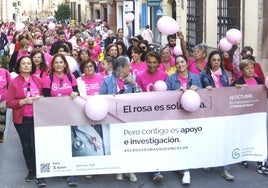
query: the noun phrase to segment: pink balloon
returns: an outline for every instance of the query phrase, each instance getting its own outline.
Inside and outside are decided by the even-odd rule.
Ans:
[[[155,82],[153,86],[153,90],[156,91],[166,91],[167,90],[167,86],[165,81],[159,80]]]
[[[193,90],[187,90],[182,94],[181,99],[181,104],[184,109],[190,112],[193,112],[199,109],[201,101],[201,99],[198,93]]]
[[[176,32],[180,31],[180,29],[178,24],[172,17],[166,16],[164,16],[160,18],[157,23],[157,27],[159,31],[163,34],[164,34],[168,35],[178,33]]]
[[[234,29],[229,29],[226,33],[226,37],[228,41],[232,44],[236,44],[238,42],[236,41],[241,41],[242,37],[242,35],[241,31],[240,31],[237,29],[236,29],[232,28]]]
[[[268,76],[266,77],[265,78],[265,86],[268,90]]]
[[[77,63],[75,59],[73,57],[69,56],[65,56],[66,59],[68,63],[69,67],[71,73],[75,72],[77,69],[78,64]]]
[[[132,22],[133,21],[135,17],[133,13],[129,13],[125,14],[125,21],[128,22]]]
[[[55,23],[51,22],[48,24],[48,29],[50,30],[54,30],[56,26]]]
[[[17,22],[19,23],[16,23],[15,28],[16,31],[21,32],[22,32],[25,26],[25,24],[21,22]]]
[[[99,95],[93,95],[95,96],[90,96],[87,100],[85,104],[85,112],[88,118],[94,121],[99,121],[103,119],[107,116],[108,112],[108,103],[106,99],[103,96]]]
[[[229,42],[228,41],[226,38],[222,38],[219,43],[219,46],[222,51],[227,52],[230,50],[231,50],[232,46],[233,45]]]
[[[173,50],[173,51],[176,56],[184,54],[182,52],[182,51],[181,47],[178,45],[176,45]]]

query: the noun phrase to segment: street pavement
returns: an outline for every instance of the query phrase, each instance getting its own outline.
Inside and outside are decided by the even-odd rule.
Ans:
[[[152,181],[152,173],[137,173],[138,181],[134,183],[133,182],[129,182],[127,178],[122,181],[115,180],[115,176],[110,174],[108,175],[98,175],[94,176],[90,179],[88,179],[83,176],[78,176],[79,188],[107,188],[105,187],[114,188],[167,188],[185,187],[198,188],[226,188],[224,187],[233,188],[268,188],[268,175],[261,175],[256,172],[257,166],[255,162],[250,162],[248,168],[243,168],[236,164],[230,165],[231,169],[230,170],[231,174],[235,176],[235,180],[232,182],[228,182],[219,176],[219,171],[215,168],[210,171],[205,171],[202,169],[194,169],[190,170],[191,174],[191,184],[188,186],[182,186],[181,181],[182,175],[178,172],[163,172],[164,177],[163,182],[157,184]],[[27,169],[23,158],[22,149],[17,133],[10,119],[10,111],[8,111],[8,117],[5,141],[4,143],[0,143],[0,188],[34,188],[38,187],[35,182],[25,182],[25,178],[27,174]],[[52,177],[47,179],[46,177],[47,187],[52,188],[62,188],[69,187],[66,182],[66,177]],[[160,163],[162,161],[158,159]]]

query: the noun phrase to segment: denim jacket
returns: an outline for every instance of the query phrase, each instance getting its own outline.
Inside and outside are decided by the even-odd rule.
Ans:
[[[166,81],[167,86],[168,90],[173,90],[180,89],[181,85],[181,84],[178,78],[178,74],[177,72],[173,74],[168,77]],[[193,85],[197,86],[198,88],[202,88],[202,85],[201,84],[199,75],[198,75],[188,72],[188,76],[187,89],[188,89]]]
[[[105,77],[100,89],[100,94],[118,94],[133,93],[135,88],[134,87],[131,83],[126,83],[125,81],[124,86],[124,91],[118,91],[117,83],[116,78],[113,74],[110,75]]]
[[[208,72],[205,70],[203,70],[200,74],[200,80],[203,88],[207,88],[205,87],[210,86],[215,87],[215,84],[210,72]],[[226,71],[222,70],[222,74],[220,78],[220,81],[223,87],[227,87],[230,86],[229,81],[228,75]]]

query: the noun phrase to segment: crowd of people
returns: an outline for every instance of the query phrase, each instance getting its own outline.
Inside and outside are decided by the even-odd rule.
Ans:
[[[185,90],[190,89],[195,90],[204,88],[209,89],[232,86],[241,87],[255,85],[264,83],[264,74],[259,63],[255,61],[252,48],[248,46],[243,47],[241,51],[239,40],[230,52],[223,52],[217,49],[208,52],[207,44],[199,44],[194,47],[191,54],[187,49],[186,42],[182,32],[167,36],[168,43],[160,47],[159,53],[150,49],[149,45],[153,43],[153,35],[148,24],[141,35],[132,36],[131,24],[126,23],[128,29],[126,37],[122,28],[117,29],[116,33],[105,24],[102,28],[93,25],[89,28],[85,25],[73,26],[58,25],[52,31],[45,23],[27,24],[22,31],[15,31],[15,25],[2,23],[1,27],[0,48],[0,56],[6,55],[10,58],[8,66],[0,69],[0,142],[4,142],[5,120],[6,108],[11,108],[13,112],[13,122],[20,139],[27,168],[29,173],[26,178],[27,183],[33,181],[36,175],[33,111],[33,101],[45,97],[69,96],[73,99],[79,95],[83,96],[99,94],[120,94],[153,91],[153,85],[156,81],[161,80],[166,82],[168,90]],[[229,170],[229,165],[219,167],[223,178],[229,181],[234,179]],[[134,172],[126,174],[116,174],[116,179],[121,181],[125,175],[133,182],[138,181]],[[190,184],[190,170],[185,168],[182,172],[182,184]],[[173,50],[176,45],[176,39],[180,40],[182,54],[176,56]],[[258,163],[258,172],[262,174],[268,174],[268,169],[262,163]],[[163,178],[162,172],[153,172],[153,181],[160,182]],[[75,176],[70,176],[66,179],[70,186],[76,186],[78,183]],[[72,70],[69,63],[70,57],[77,62],[76,70]],[[39,187],[46,186],[45,179],[36,178]],[[242,161],[241,166],[247,167],[247,161]],[[16,77],[10,78],[16,73]]]

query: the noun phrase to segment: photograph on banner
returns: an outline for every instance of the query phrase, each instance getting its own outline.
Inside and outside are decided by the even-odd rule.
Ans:
[[[110,155],[109,150],[110,152],[110,147],[109,142],[104,143],[104,138],[107,138],[109,134],[109,125],[104,125],[98,124],[96,125],[88,125],[70,126],[71,130],[72,150],[72,155],[73,157],[86,156]]]

